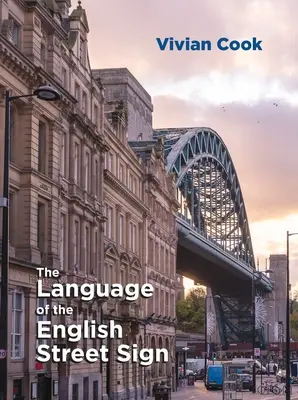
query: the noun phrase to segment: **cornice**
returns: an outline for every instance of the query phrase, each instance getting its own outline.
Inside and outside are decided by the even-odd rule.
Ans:
[[[119,193],[123,195],[126,199],[140,211],[143,213],[147,211],[148,212],[149,210],[145,204],[143,203],[133,194],[116,178],[114,176],[109,170],[105,169],[104,172],[104,179],[106,183],[107,183],[114,189]]]
[[[77,102],[77,100],[61,86],[58,82],[54,80],[52,76],[45,72],[41,67],[37,67],[26,57],[11,43],[0,33],[0,63],[4,66],[11,72],[12,72],[21,80],[31,88],[43,85],[49,85],[58,89],[61,95],[62,99],[56,103],[59,107],[64,115],[68,113]]]
[[[13,72],[24,82],[29,86],[33,86],[37,79],[36,80],[35,68],[33,64],[23,55],[18,51],[16,49],[1,33],[0,36],[0,62],[8,69]]]
[[[96,129],[95,131],[96,126],[91,122],[89,118],[85,116],[76,110],[75,110],[69,115],[69,119],[70,123],[76,123],[84,134],[88,136],[87,137],[91,139],[93,143],[97,144],[102,152],[106,152],[106,144],[104,138],[101,134],[96,134]]]

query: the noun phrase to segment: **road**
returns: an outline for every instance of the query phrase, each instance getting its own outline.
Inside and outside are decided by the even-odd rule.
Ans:
[[[195,383],[195,386],[191,386],[183,388],[176,392],[172,393],[172,400],[223,400],[223,394],[221,390],[211,390],[207,391],[202,381]],[[261,395],[257,393],[256,394],[246,391],[238,394],[241,397],[236,397],[240,400],[281,400],[285,399],[285,394],[277,395],[277,396],[273,394]],[[291,400],[298,400],[298,386],[294,385],[292,388]],[[257,386],[261,385],[260,384],[260,378],[257,379]],[[265,378],[263,381],[267,380]]]

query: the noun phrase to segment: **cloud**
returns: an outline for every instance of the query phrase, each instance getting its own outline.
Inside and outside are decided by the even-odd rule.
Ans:
[[[160,96],[153,99],[155,108],[154,121],[155,128],[195,126],[205,126],[214,129],[222,138],[229,150],[239,178],[249,217],[250,222],[289,215],[291,213],[298,213],[298,182],[297,178],[298,164],[298,137],[297,133],[298,119],[298,108],[279,102],[277,107],[270,101],[262,101],[251,106],[237,103],[218,106],[207,104],[201,105],[169,96]]]
[[[146,83],[183,80],[187,77],[194,76],[212,71],[230,71],[235,72],[244,68],[248,72],[281,79],[296,78],[298,55],[296,41],[298,34],[298,25],[295,20],[298,13],[298,5],[296,0],[271,1],[265,0],[227,0],[223,3],[216,0],[201,1],[193,0],[176,1],[168,0],[156,0],[144,1],[126,0],[125,2],[84,0],[84,6],[87,11],[91,33],[89,37],[89,48],[93,68],[118,67],[128,67],[136,77]],[[209,40],[215,45],[217,39],[224,36],[233,39],[248,39],[255,37],[263,41],[263,52],[221,52],[216,50],[208,52],[163,52],[158,49],[155,37],[169,37],[170,35],[181,41],[187,36],[200,40]]]
[[[226,0],[222,2],[215,0],[202,1],[194,0],[127,0],[123,2],[107,0],[84,0],[83,5],[86,9],[90,28],[89,39],[89,51],[92,68],[127,67],[152,95],[154,103],[154,126],[158,128],[167,127],[208,126],[217,131],[228,147],[238,174],[251,226],[255,252],[263,256],[270,253],[284,252],[284,238],[280,232],[296,228],[295,215],[298,219],[298,158],[297,154],[298,144],[298,110],[287,102],[298,105],[298,49],[296,41],[298,34],[298,0]],[[210,40],[214,45],[219,37],[242,40],[256,37],[262,41],[263,52],[166,52],[159,51],[155,38],[169,36],[182,41],[186,36],[200,40]],[[294,266],[298,265],[295,245],[292,256]],[[298,281],[298,273],[293,272],[293,279]],[[273,106],[273,102],[279,103],[278,107]]]

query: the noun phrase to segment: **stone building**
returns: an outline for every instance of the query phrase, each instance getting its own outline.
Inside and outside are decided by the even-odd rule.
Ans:
[[[46,266],[60,270],[64,282],[95,282],[101,280],[104,253],[103,248],[103,174],[105,145],[103,137],[103,90],[92,77],[88,55],[88,24],[85,12],[79,4],[69,16],[70,0],[46,1],[6,0],[0,2],[1,33],[0,38],[0,81],[1,93],[0,118],[0,187],[2,192],[4,120],[4,91],[9,89],[13,95],[28,95],[36,88],[45,84],[57,88],[63,98],[59,102],[45,103],[32,96],[12,101],[10,177],[10,251],[8,332],[10,332],[8,350],[8,398],[18,395],[24,395],[26,399],[32,398],[37,388],[37,396],[47,400],[56,399],[59,391],[59,399],[99,399],[101,395],[101,364],[78,363],[38,363],[35,358],[38,341],[36,337],[36,307],[45,305],[44,299],[36,299],[36,267]],[[66,320],[62,317],[58,322],[65,324],[79,322],[89,316],[99,320],[101,305],[96,303],[89,305],[71,301],[67,304],[74,307],[74,314]],[[98,344],[83,340],[77,345],[82,348]],[[44,280],[44,291],[54,281]]]
[[[124,302],[115,302],[111,300],[105,305],[104,320],[111,319],[121,321],[121,325],[125,327],[127,336],[123,339],[124,343],[138,343],[140,348],[166,348],[169,352],[169,362],[164,364],[156,363],[146,369],[133,363],[118,364],[114,356],[103,370],[104,398],[140,398],[152,393],[152,387],[155,381],[168,380],[171,385],[175,375],[175,307],[176,247],[177,243],[175,213],[177,208],[175,187],[172,178],[166,175],[162,144],[151,141],[142,141],[128,142],[127,137],[131,137],[130,132],[135,132],[135,127],[128,122],[138,119],[131,116],[132,111],[122,98],[119,102],[116,98],[106,103],[106,116],[110,124],[106,122],[105,133],[106,142],[109,149],[106,155],[104,198],[107,221],[105,227],[105,282],[150,283],[154,286],[154,297],[148,300],[140,299],[130,306]],[[145,93],[144,89],[126,69],[127,77],[134,83],[135,93]],[[109,79],[108,72],[95,70],[95,75],[103,85]],[[112,340],[108,345],[114,355],[121,340]],[[126,88],[122,86],[123,92],[128,91],[130,83]],[[147,102],[151,105],[151,100],[148,96]]]
[[[113,104],[117,101],[122,101],[127,111],[127,130],[126,132],[130,141],[140,141],[153,140],[152,116],[153,108],[151,97],[147,91],[140,84],[127,68],[112,68],[110,69],[98,69],[93,71],[95,77],[100,76],[101,81],[105,88],[105,94],[107,102],[106,107],[106,111],[108,112],[113,108]]]

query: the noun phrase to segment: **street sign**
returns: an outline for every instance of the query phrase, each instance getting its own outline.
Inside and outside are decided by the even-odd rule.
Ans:
[[[7,356],[7,351],[3,349],[0,349],[0,358],[1,360],[6,358]]]
[[[254,351],[254,356],[256,357],[260,357],[261,352],[260,349],[261,348],[255,348]]]

